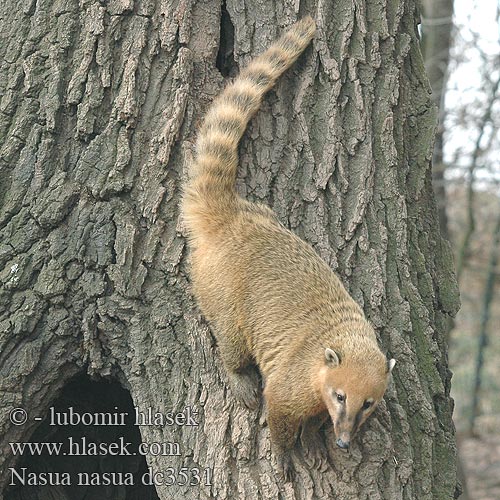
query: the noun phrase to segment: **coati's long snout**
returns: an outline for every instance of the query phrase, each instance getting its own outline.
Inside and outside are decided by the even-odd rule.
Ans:
[[[337,446],[342,449],[348,450],[350,445],[350,434],[345,442],[342,438],[338,438],[336,442]]]
[[[348,450],[352,439],[356,433],[362,422],[361,422],[356,418],[348,417],[346,412],[341,409],[335,415],[330,414],[336,439],[336,443],[338,447],[344,450]],[[358,412],[356,412],[357,417]]]

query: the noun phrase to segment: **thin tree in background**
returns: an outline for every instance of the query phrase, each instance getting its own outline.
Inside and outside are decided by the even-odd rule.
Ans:
[[[431,85],[434,101],[438,108],[438,124],[433,155],[433,182],[436,195],[441,232],[445,238],[449,239],[448,223],[446,210],[447,206],[447,196],[445,184],[445,167],[443,150],[444,146],[446,108],[444,103],[448,78],[448,70],[450,59],[450,49],[452,41],[453,23],[453,0],[422,0],[422,10],[423,52],[427,74]]]
[[[494,298],[495,284],[497,279],[500,244],[500,205],[498,208],[498,216],[495,227],[491,246],[490,255],[482,304],[482,310],[478,338],[479,339],[474,374],[474,382],[472,392],[472,400],[468,431],[470,435],[474,435],[475,423],[479,413],[482,379],[485,351],[488,344],[488,329],[491,312],[491,308]]]
[[[486,69],[485,74],[486,79],[485,86],[489,89],[487,99],[477,127],[477,137],[474,146],[469,166],[467,170],[466,193],[466,224],[463,238],[458,250],[457,263],[457,279],[459,284],[468,259],[470,255],[470,246],[473,234],[476,228],[476,221],[474,204],[475,196],[475,180],[477,172],[484,154],[491,149],[484,146],[484,136],[489,133],[490,143],[495,133],[496,127],[493,123],[493,131],[491,130],[492,120],[492,110],[498,98],[498,94],[500,83],[500,72],[493,81],[490,80]]]

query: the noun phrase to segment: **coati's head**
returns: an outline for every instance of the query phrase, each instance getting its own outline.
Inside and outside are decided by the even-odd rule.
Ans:
[[[388,384],[391,372],[395,364],[395,359],[388,360],[377,347],[364,349],[362,357],[358,355],[354,357],[346,355],[344,360],[335,350],[329,348],[325,348],[323,365],[320,371],[320,380],[322,397],[333,422],[337,445],[343,449],[348,449],[353,436],[373,411],[382,399]]]

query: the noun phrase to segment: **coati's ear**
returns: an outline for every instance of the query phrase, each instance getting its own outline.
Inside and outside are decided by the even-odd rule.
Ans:
[[[333,368],[337,367],[340,363],[340,356],[333,350],[329,348],[325,348],[325,361],[328,366],[332,368]]]
[[[396,360],[392,358],[393,359],[387,360],[387,372],[389,375],[392,371],[396,363]]]

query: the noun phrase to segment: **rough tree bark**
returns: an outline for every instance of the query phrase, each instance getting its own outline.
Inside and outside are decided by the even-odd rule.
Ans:
[[[0,469],[2,485],[14,461],[8,442],[29,440],[37,422],[14,427],[8,420],[9,409],[22,405],[29,413],[43,414],[64,385],[79,372],[117,379],[129,390],[138,409],[201,408],[201,427],[143,427],[142,440],[182,442],[183,457],[147,457],[154,470],[196,464],[215,468],[212,487],[158,487],[159,498],[236,498],[453,499],[456,487],[454,430],[451,422],[450,377],[443,334],[447,318],[456,312],[458,301],[449,248],[442,244],[432,190],[430,164],[436,117],[416,35],[416,0],[354,0],[290,2],[227,1],[221,30],[221,1],[167,0],[4,0],[0,7],[1,266],[0,323],[0,408]],[[318,20],[318,37],[299,62],[271,92],[242,142],[238,188],[244,196],[270,204],[282,221],[310,243],[337,272],[378,330],[384,348],[398,360],[393,384],[379,410],[359,433],[348,456],[335,448],[330,428],[321,430],[326,446],[313,464],[299,445],[294,461],[298,474],[296,482],[283,485],[276,472],[262,410],[251,413],[236,403],[227,387],[214,340],[190,298],[185,241],[177,218],[180,188],[200,117],[225,82],[221,73],[229,75],[269,44],[291,21],[309,12]]]

